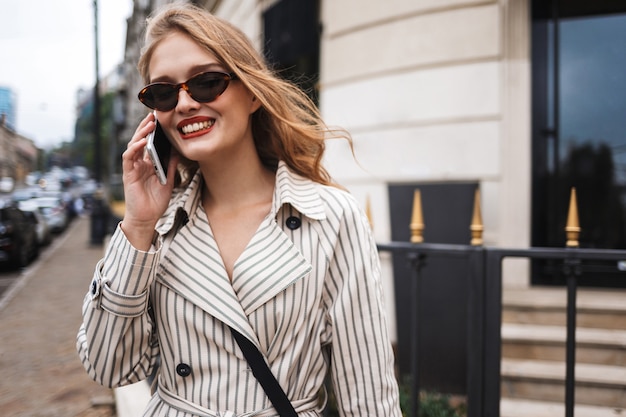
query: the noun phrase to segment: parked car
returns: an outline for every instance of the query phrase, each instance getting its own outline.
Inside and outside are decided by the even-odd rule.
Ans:
[[[35,171],[26,175],[25,181],[26,185],[31,186],[36,186],[38,182],[42,175],[40,171]]]
[[[38,205],[31,200],[27,200],[18,202],[18,206],[31,220],[36,226],[36,231],[38,243],[41,246],[46,246],[51,243],[53,237],[52,235],[52,231],[46,219],[39,209]]]
[[[5,193],[9,193],[13,191],[15,183],[12,177],[3,177],[1,178],[0,179],[0,192]]]
[[[68,224],[68,214],[63,199],[59,197],[37,197],[30,200],[32,202],[37,205],[37,206],[47,221],[47,222],[53,233],[58,233],[64,231]]]
[[[19,202],[32,199],[33,198],[39,196],[40,191],[40,187],[34,187],[30,187],[15,189],[11,196],[11,199],[16,202]]]
[[[22,210],[14,206],[5,206],[0,209],[0,262],[10,264],[19,267],[25,267],[39,254],[39,246],[37,240],[35,225],[25,214]]]

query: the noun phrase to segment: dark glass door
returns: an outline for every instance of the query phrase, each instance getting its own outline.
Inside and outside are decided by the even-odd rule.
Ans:
[[[626,249],[626,2],[604,1],[587,2],[579,1],[552,1],[534,0],[532,14],[533,161],[532,246],[564,247],[565,243],[565,225],[571,187],[576,188],[581,229],[580,246],[590,248]],[[618,277],[618,264],[597,262],[584,264],[581,285],[604,287],[626,287],[625,279]],[[542,262],[533,265],[532,283],[562,285],[561,267],[556,263]]]

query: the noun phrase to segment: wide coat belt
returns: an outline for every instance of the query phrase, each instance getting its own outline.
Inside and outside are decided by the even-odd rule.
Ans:
[[[159,398],[170,406],[180,411],[200,417],[276,417],[276,410],[272,407],[249,413],[237,414],[232,411],[215,411],[202,407],[179,396],[159,384],[156,391]],[[318,405],[318,397],[314,396],[309,398],[293,401],[292,404],[297,414],[307,412],[308,415],[319,415],[316,411]]]

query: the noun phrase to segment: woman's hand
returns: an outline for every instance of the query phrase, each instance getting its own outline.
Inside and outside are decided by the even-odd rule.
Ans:
[[[122,156],[122,164],[125,201],[125,214],[121,226],[126,236],[134,247],[141,250],[148,250],[152,242],[155,225],[166,209],[172,193],[176,168],[178,161],[178,155],[173,147],[169,163],[167,183],[162,186],[155,173],[153,163],[145,152],[146,138],[155,128],[154,116],[151,112],[147,117],[142,120]]]

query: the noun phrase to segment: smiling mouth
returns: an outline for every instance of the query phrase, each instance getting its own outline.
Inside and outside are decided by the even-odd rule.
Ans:
[[[215,119],[205,121],[192,123],[184,126],[180,129],[182,133],[186,135],[190,134],[209,129],[210,128],[214,125],[215,121]]]

